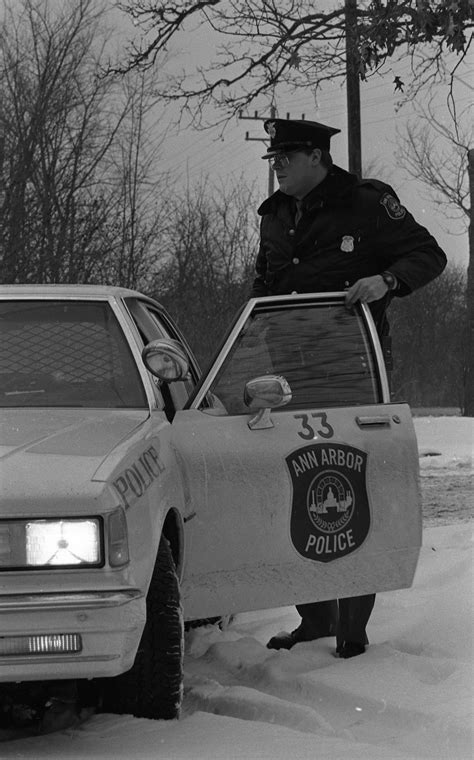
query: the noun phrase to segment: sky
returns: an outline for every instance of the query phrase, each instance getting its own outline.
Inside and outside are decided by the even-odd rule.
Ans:
[[[468,262],[468,243],[467,226],[449,219],[430,197],[428,189],[419,181],[409,178],[400,166],[395,154],[397,150],[397,129],[403,132],[406,122],[415,118],[412,102],[399,109],[400,93],[394,93],[393,79],[396,74],[406,83],[409,79],[409,59],[391,61],[384,76],[377,74],[361,84],[362,164],[370,169],[369,174],[390,183],[417,221],[427,227],[447,254],[449,261],[464,267]],[[198,184],[204,175],[217,184],[241,180],[249,184],[255,183],[258,198],[263,201],[268,191],[268,163],[260,159],[266,149],[265,143],[257,140],[266,136],[261,121],[236,118],[230,120],[222,135],[222,127],[198,131],[189,127],[178,132],[174,126],[170,129],[163,144],[160,169],[167,171],[178,184]],[[317,100],[308,87],[290,95],[281,85],[276,90],[277,116],[310,119],[328,124],[342,131],[332,141],[331,150],[335,163],[347,169],[347,113],[344,81],[328,83],[317,93]],[[171,58],[171,68],[185,66],[190,70],[199,64],[205,64],[213,48],[214,38],[208,32],[195,32],[180,40]],[[457,71],[455,93],[457,109],[462,110],[472,103],[474,59],[473,54]],[[170,106],[156,107],[153,129],[161,130],[175,119],[179,110]],[[443,117],[446,112],[446,91],[438,89],[434,107],[435,116]],[[242,116],[253,117],[256,110],[259,117],[270,115],[267,103],[258,103]],[[118,14],[116,21],[124,36],[138,33]]]
[[[345,661],[334,657],[335,639],[327,638],[296,645],[291,651],[266,649],[267,638],[279,631],[293,629],[299,622],[294,607],[238,614],[222,631],[217,625],[195,629],[186,633],[184,701],[180,721],[155,721],[108,714],[86,716],[79,725],[49,735],[11,738],[0,731],[0,760],[296,760],[472,760],[474,715],[473,580],[472,502],[460,509],[457,493],[460,474],[472,476],[474,445],[474,418],[426,416],[414,418],[420,457],[422,493],[434,482],[431,492],[438,506],[424,516],[423,544],[412,588],[378,594],[367,632],[371,643],[363,655]]]

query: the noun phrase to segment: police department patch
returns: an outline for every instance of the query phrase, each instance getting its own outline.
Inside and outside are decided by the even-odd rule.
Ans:
[[[400,220],[404,218],[406,214],[406,210],[399,202],[394,196],[388,193],[384,193],[380,199],[380,203],[385,209],[387,213],[390,218],[396,220]]]
[[[316,561],[327,562],[347,555],[356,550],[366,539],[370,526],[370,512],[366,484],[367,452],[348,445],[330,442],[305,446],[286,457],[286,463],[292,480],[293,494],[290,528],[291,541],[300,555]]]

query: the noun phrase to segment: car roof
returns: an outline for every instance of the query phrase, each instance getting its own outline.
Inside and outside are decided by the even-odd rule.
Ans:
[[[0,285],[0,297],[6,295],[10,296],[15,295],[35,296],[39,295],[50,296],[77,296],[114,297],[127,297],[134,296],[143,297],[142,293],[131,289],[114,286],[82,284],[11,284],[7,285]]]

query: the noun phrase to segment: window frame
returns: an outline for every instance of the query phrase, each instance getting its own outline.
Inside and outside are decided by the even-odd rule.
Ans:
[[[248,319],[255,312],[286,308],[295,309],[304,306],[344,305],[345,292],[330,292],[332,293],[305,294],[286,296],[263,297],[250,300],[236,316],[234,323],[230,328],[208,371],[197,387],[187,406],[189,408],[201,408],[206,405],[206,397],[211,393],[214,381]],[[378,390],[379,401],[373,404],[390,403],[390,393],[387,375],[382,350],[373,319],[369,309],[366,304],[357,303],[354,307],[357,314],[361,319],[366,332],[365,336],[372,355]]]

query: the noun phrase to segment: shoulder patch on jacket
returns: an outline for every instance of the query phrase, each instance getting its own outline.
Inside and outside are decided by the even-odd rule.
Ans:
[[[394,196],[387,192],[385,192],[381,197],[379,202],[385,209],[389,217],[394,220],[402,220],[406,214],[406,210],[399,202]]]

